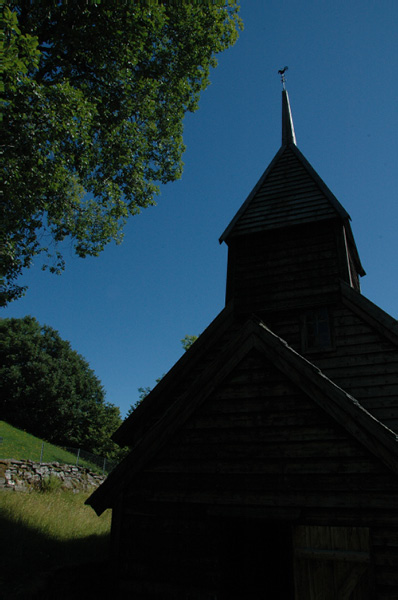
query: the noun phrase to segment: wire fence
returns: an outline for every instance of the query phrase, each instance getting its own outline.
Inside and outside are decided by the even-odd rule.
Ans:
[[[61,446],[54,447],[53,445],[42,442],[40,447],[34,453],[31,449],[27,454],[26,458],[42,463],[47,462],[57,462],[76,466],[85,467],[93,471],[108,475],[115,467],[119,461],[113,460],[107,458],[87,451],[81,448]]]
[[[85,450],[81,448],[64,446],[57,446],[30,436],[23,438],[17,437],[12,433],[4,435],[3,431],[1,431],[0,442],[0,458],[13,458],[19,460],[30,460],[34,462],[46,463],[57,462],[61,464],[68,464],[87,468],[98,473],[109,474],[116,466],[120,460],[112,460],[100,455]]]
[[[76,457],[76,461],[74,464],[77,466],[89,466],[90,469],[94,466],[101,470],[103,474],[111,472],[115,467],[118,463],[118,461],[108,459],[108,458],[97,455],[80,448],[66,447],[62,448]]]

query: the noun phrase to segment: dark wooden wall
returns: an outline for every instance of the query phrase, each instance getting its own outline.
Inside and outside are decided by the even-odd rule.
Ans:
[[[310,400],[259,354],[252,352],[222,384],[131,485],[124,495],[121,507],[115,511],[114,527],[121,520],[117,560],[120,564],[122,586],[139,594],[134,598],[226,598],[223,578],[227,536],[226,529],[241,528],[249,521],[257,520],[262,539],[266,539],[267,525],[275,533],[275,527],[286,535],[286,530],[301,526],[359,527],[369,529],[369,579],[375,587],[370,598],[388,600],[398,596],[398,518],[397,503],[398,483],[385,466]],[[293,561],[284,556],[287,581],[293,577]],[[269,585],[275,585],[275,579],[269,579]]]
[[[316,295],[322,295],[335,289],[340,279],[350,283],[347,252],[345,247],[343,226],[339,220],[281,229],[266,231],[250,236],[239,236],[231,240],[229,246],[226,301],[230,301],[233,297],[237,309],[243,312],[256,313],[265,308],[269,309],[287,308],[305,303],[314,305]]]
[[[306,311],[305,307],[288,311],[272,312],[262,311],[260,315],[264,322],[278,335],[284,339],[298,352],[305,356],[316,365],[335,383],[359,400],[364,407],[379,420],[398,434],[398,345],[344,304],[341,295],[324,295],[324,305],[328,308],[332,337],[332,348],[306,353],[302,346],[300,326],[300,315]]]

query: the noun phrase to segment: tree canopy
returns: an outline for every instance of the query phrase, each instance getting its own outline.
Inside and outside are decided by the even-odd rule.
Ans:
[[[15,426],[59,445],[77,446],[104,456],[113,457],[118,454],[118,446],[111,441],[110,437],[121,423],[119,407],[105,401],[105,393],[101,383],[85,359],[70,347],[70,343],[62,339],[57,331],[46,325],[41,326],[35,318],[27,316],[21,319],[4,319],[0,321],[0,373],[1,387],[0,412],[3,419]]]
[[[161,184],[175,180],[181,176],[184,146],[182,137],[184,113],[197,110],[200,92],[208,86],[210,68],[216,66],[215,55],[235,43],[240,25],[236,0],[220,3],[161,2],[119,3],[109,8],[100,3],[46,3],[10,0],[2,6],[4,37],[2,45],[4,87],[1,95],[4,153],[2,171],[4,190],[3,222],[5,245],[5,303],[21,296],[26,289],[17,283],[23,269],[30,266],[35,256],[42,253],[45,267],[58,274],[65,266],[58,245],[66,238],[71,239],[77,256],[97,256],[110,240],[121,241],[123,226],[129,216],[152,204]]]

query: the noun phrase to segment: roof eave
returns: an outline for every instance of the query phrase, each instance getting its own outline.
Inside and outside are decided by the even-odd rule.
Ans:
[[[192,369],[201,359],[213,337],[218,335],[228,327],[233,317],[234,311],[233,302],[230,302],[216,317],[198,338],[188,351],[183,354],[180,358],[168,372],[122,424],[112,436],[112,439],[121,446],[132,446],[136,444],[141,436],[142,430],[142,424],[149,412],[153,412],[154,408],[160,410],[160,403],[165,411],[169,406],[163,406],[167,403],[161,403],[161,399],[170,393],[170,386],[175,379],[182,372],[187,372],[187,369]]]

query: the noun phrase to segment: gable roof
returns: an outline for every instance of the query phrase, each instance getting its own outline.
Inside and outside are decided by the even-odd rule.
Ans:
[[[258,350],[268,359],[323,410],[346,430],[349,435],[355,438],[394,472],[398,475],[398,436],[382,424],[360,405],[358,401],[336,385],[311,363],[298,354],[254,316],[243,325],[224,348],[190,384],[174,401],[167,397],[170,403],[167,410],[163,411],[162,417],[145,433],[134,448],[87,501],[99,514],[110,506],[126,484],[132,480],[172,437],[175,433],[199,407],[234,368],[252,349]],[[150,406],[152,393],[142,402]]]

